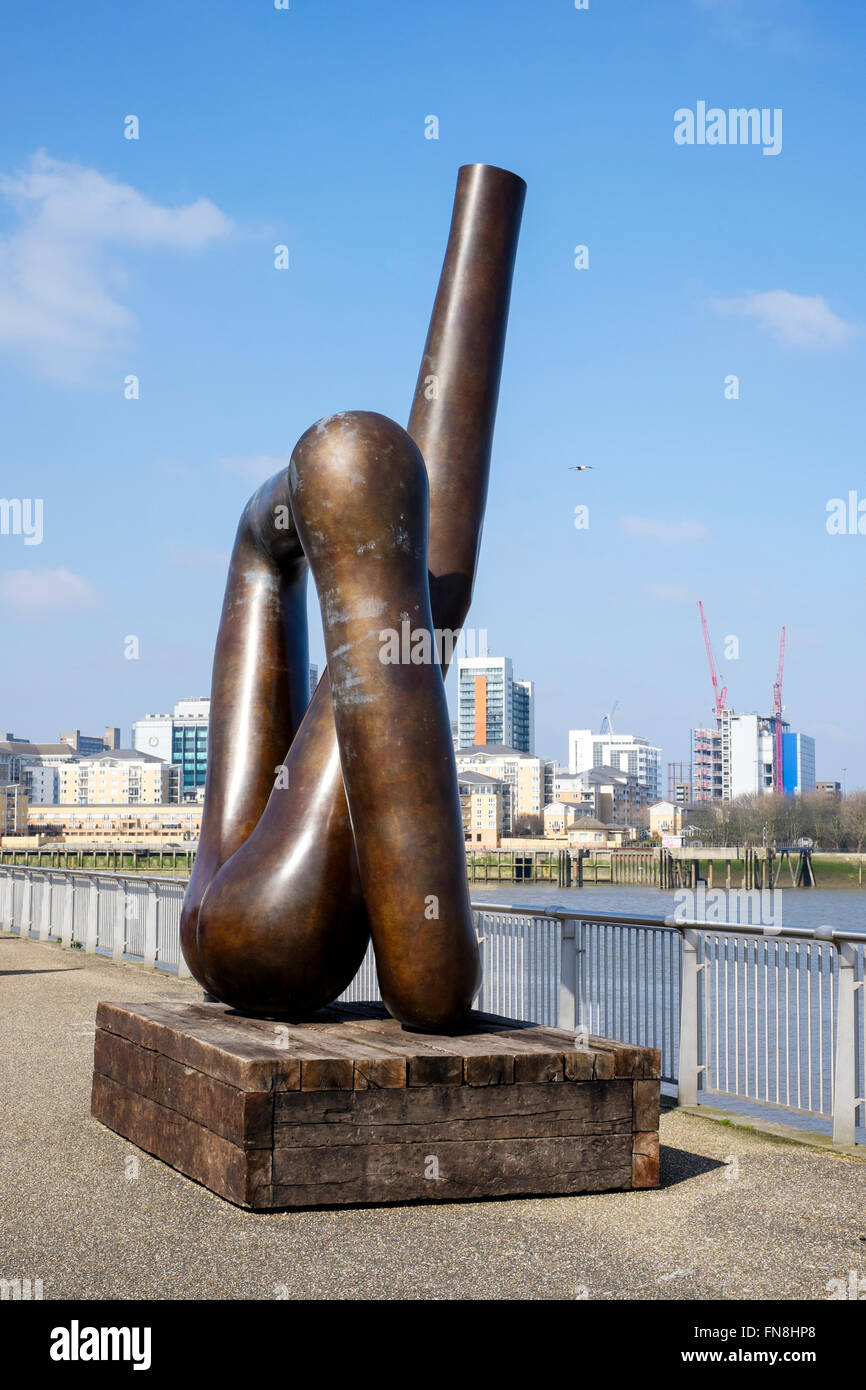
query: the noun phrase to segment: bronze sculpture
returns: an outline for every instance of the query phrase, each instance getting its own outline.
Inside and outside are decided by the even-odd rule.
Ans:
[[[327,417],[302,435],[288,469],[261,487],[244,509],[233,550],[214,662],[207,785],[200,846],[184,904],[180,942],[193,976],[215,997],[249,1014],[297,1017],[336,998],[354,977],[372,933],[382,996],[391,1013],[406,1025],[434,1030],[455,1027],[469,1010],[481,978],[468,894],[457,780],[440,665],[382,662],[380,632],[409,621],[415,633],[460,629],[468,612],[478,554],[514,259],[526,185],[516,175],[490,166],[470,165],[459,172],[451,230],[407,431],[381,415],[357,411]],[[308,660],[305,597],[307,569],[312,569],[323,614],[328,666],[305,713]]]

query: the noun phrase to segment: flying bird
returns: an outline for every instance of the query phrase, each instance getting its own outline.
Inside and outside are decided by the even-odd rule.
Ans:
[[[591,465],[580,464],[582,465],[578,465],[570,466],[570,471],[581,471],[587,469],[591,469],[594,467]]]

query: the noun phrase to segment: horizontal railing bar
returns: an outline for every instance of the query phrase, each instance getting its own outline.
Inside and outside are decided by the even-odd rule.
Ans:
[[[172,875],[146,873],[130,868],[127,872],[101,869],[70,869],[54,866],[36,866],[14,865],[0,862],[0,874],[4,869],[14,873],[30,873],[59,875],[73,877],[120,879],[126,880],[133,879],[141,882],[150,881],[168,884],[187,884],[190,879]]]
[[[803,927],[789,927],[778,930],[748,923],[712,922],[705,919],[688,919],[616,912],[581,911],[560,905],[510,904],[495,902],[481,902],[473,900],[471,904],[473,910],[534,917],[636,926],[651,930],[668,930],[695,929],[711,933],[746,935],[781,940],[809,940],[829,942],[843,941],[858,944],[866,944],[866,932],[854,932],[823,926],[815,928]],[[118,879],[184,885],[190,880],[179,876],[154,874],[132,870],[128,872],[97,869],[70,869],[47,866],[10,865],[0,862],[0,871],[7,869],[13,873],[58,874],[72,877]]]
[[[819,942],[845,941],[866,944],[866,932],[852,932],[829,927],[793,927],[778,929],[752,924],[709,921],[705,919],[686,919],[614,912],[603,913],[578,911],[555,906],[500,904],[493,902],[480,902],[472,900],[472,910],[536,917],[543,916],[583,922],[633,925],[652,930],[680,931],[684,929],[696,929],[710,933],[753,935],[770,939],[812,940]]]
[[[664,919],[665,926],[675,930],[684,929],[699,930],[708,934],[735,935],[748,935],[770,940],[796,940],[830,944],[839,941],[866,944],[866,932],[852,932],[824,926],[814,928],[794,926],[782,929],[753,924],[711,922],[705,919],[684,919],[668,917]]]

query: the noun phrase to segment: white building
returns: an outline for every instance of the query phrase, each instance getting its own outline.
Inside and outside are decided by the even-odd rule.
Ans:
[[[772,719],[754,714],[732,714],[726,723],[729,733],[730,798],[735,799],[741,796],[772,792],[774,788],[775,740]]]
[[[602,766],[590,768],[579,774],[565,774],[558,769],[553,778],[554,801],[581,807],[582,811],[609,825],[635,826],[638,822],[638,813],[653,800],[646,787],[632,774],[612,767]]]
[[[69,743],[47,744],[32,743],[25,740],[7,739],[0,742],[0,784],[9,783],[20,784],[26,792],[30,804],[57,804],[59,797],[59,768],[76,760],[76,755]]]
[[[570,730],[568,736],[569,772],[576,773],[603,766],[631,774],[647,789],[651,801],[661,799],[661,748],[651,744],[648,739],[630,734],[596,733],[588,729]]]
[[[815,742],[810,736],[791,731],[787,722],[782,719],[782,769],[776,768],[776,714],[740,713],[725,708],[720,714],[717,731],[706,728],[692,730],[692,797],[694,801],[729,801],[745,795],[771,794],[777,790],[780,770],[783,793],[787,795],[805,795],[815,790]]]
[[[58,804],[64,806],[89,805],[125,805],[170,803],[170,767],[159,758],[131,750],[112,750],[107,752],[74,759],[59,768]]]

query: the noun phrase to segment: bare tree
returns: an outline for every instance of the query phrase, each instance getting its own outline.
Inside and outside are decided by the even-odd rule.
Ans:
[[[866,840],[866,791],[857,791],[848,796],[841,804],[841,817],[846,848],[862,853]]]

